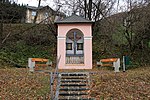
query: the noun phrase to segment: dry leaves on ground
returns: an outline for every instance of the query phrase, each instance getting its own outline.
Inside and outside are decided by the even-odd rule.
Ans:
[[[50,88],[49,87],[49,76],[48,74],[40,73],[30,73],[25,69],[19,69],[15,68],[13,69],[0,69],[0,100],[32,100],[45,100],[50,98],[49,95]]]
[[[128,71],[124,73],[123,72],[117,73],[112,72],[114,71],[108,71],[104,73],[104,72],[99,71],[100,74],[93,75],[92,77],[93,81],[91,95],[92,96],[97,98],[97,100],[150,100],[150,67],[145,67],[147,68],[140,68]]]

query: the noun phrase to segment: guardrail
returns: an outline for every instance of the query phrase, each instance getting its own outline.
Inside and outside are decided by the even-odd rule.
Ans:
[[[53,88],[54,82],[58,74],[58,65],[61,58],[61,56],[59,56],[59,57],[56,61],[56,66],[55,71],[50,73],[50,89],[51,93],[50,91],[51,100],[54,100],[55,96],[54,98],[54,86]],[[56,93],[55,92],[55,94],[56,94]]]

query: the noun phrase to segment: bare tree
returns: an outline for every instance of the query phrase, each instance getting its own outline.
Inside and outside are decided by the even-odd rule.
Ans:
[[[84,0],[84,14],[85,12],[84,16],[86,19],[87,11],[87,0]]]
[[[2,42],[2,34],[3,34],[3,15],[0,15],[1,16],[1,20],[0,20],[0,42]],[[3,11],[0,13],[3,14]],[[1,44],[1,43],[0,43]]]
[[[92,0],[89,0],[89,5],[88,16],[89,20],[92,20],[91,16],[92,10]]]
[[[35,15],[33,23],[37,23],[36,22],[38,15],[39,10],[41,2],[41,0],[39,0],[38,7],[38,9],[36,11],[36,15]]]
[[[110,13],[116,1],[117,0],[83,0],[85,1],[77,0],[60,0],[62,1],[58,0],[54,0],[56,4],[60,4],[62,7],[62,8],[65,12],[66,13],[68,14],[66,15],[72,15],[70,14],[75,13],[80,15],[84,15],[84,17],[89,19],[90,20],[95,20],[95,21],[99,20],[104,17],[107,17],[108,13]],[[67,13],[70,12],[72,13]]]
[[[93,18],[96,22],[97,21],[101,19],[103,19],[109,16],[109,15],[113,15],[109,13],[113,10],[113,7],[116,2],[116,0],[95,0],[95,2],[93,2],[93,7],[92,20]]]
[[[142,1],[144,0],[126,0],[127,6],[126,13],[124,19],[123,25],[125,28],[124,33],[123,33],[125,37],[128,42],[128,44],[131,54],[134,52],[135,48],[142,40],[142,35],[135,33],[135,29],[137,25],[138,22],[141,22],[142,17],[144,17],[142,13],[142,10],[145,9],[140,7],[144,7],[145,3],[145,2]]]

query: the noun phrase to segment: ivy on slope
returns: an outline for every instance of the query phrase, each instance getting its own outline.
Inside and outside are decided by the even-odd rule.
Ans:
[[[13,30],[10,37],[7,40],[5,44],[1,50],[0,48],[0,67],[4,66],[5,65],[9,65],[17,67],[26,67],[28,62],[28,58],[45,58],[49,59],[53,61],[54,59],[55,54],[56,42],[55,38],[51,32],[48,29],[45,25],[40,25],[23,33],[19,33],[18,35],[18,30],[22,30],[27,28],[31,26],[30,24],[26,24],[22,25],[23,24],[17,25],[15,25],[15,24],[10,27],[6,26],[3,28],[6,30],[4,34],[5,34],[9,33],[7,31],[8,28],[13,28],[10,30]]]

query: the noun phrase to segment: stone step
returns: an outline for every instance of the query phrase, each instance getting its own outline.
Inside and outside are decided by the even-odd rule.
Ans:
[[[89,95],[88,90],[91,90],[87,87],[89,87],[89,73],[87,72],[83,73],[85,72],[75,72],[71,73],[60,73],[59,76],[59,83],[57,91],[59,91],[58,94],[59,95],[55,97],[59,100],[94,100],[96,99],[89,98]]]
[[[82,91],[89,90],[89,88],[81,88],[77,87],[79,88],[61,88],[60,91]]]
[[[61,92],[60,91],[59,96],[64,96],[62,97],[69,96],[79,96],[88,95],[88,93],[82,92]]]
[[[86,77],[61,77],[61,79],[72,79],[70,80],[77,79],[86,79]]]
[[[88,88],[88,86],[60,86],[59,89],[68,88]]]
[[[79,97],[72,96],[74,97],[70,96],[67,96],[69,97],[60,98],[57,100],[96,100],[92,98]]]
[[[68,82],[72,82],[76,83],[79,82],[77,83],[84,82],[82,83],[89,82],[87,80],[79,79],[61,79],[61,82],[65,82],[63,83]]]
[[[81,73],[62,73],[61,76],[87,76],[87,74]]]
[[[87,86],[87,84],[82,84],[78,83],[80,84],[75,83],[63,84],[65,83],[59,85],[62,86],[69,86],[67,87],[74,86]]]

